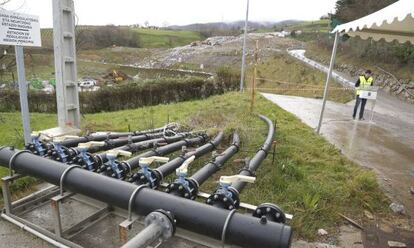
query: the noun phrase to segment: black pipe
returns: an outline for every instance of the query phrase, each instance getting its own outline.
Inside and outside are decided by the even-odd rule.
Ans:
[[[119,138],[112,140],[108,140],[104,141],[105,145],[101,147],[97,146],[91,147],[85,150],[89,152],[89,153],[93,153],[99,151],[111,149],[120,146],[127,144],[130,142],[139,142],[155,138],[162,137],[164,133],[161,132],[157,133],[142,134],[137,136],[131,136],[124,138]],[[62,143],[53,144],[53,149],[49,149],[47,152],[47,157],[60,162],[69,163],[73,161],[76,157],[76,156],[80,154],[83,149],[76,147],[67,147],[62,145]]]
[[[155,138],[125,145],[119,147],[119,142],[112,143],[118,140],[112,140],[106,141],[106,150],[114,148],[117,150],[121,150],[125,151],[136,152],[148,149],[158,145],[167,143],[167,144],[181,140],[187,136],[191,135],[191,133],[179,133],[174,136],[170,137],[165,137]],[[79,165],[83,168],[91,171],[95,171],[108,161],[107,152],[103,152],[98,154],[92,155],[90,149],[86,150],[78,149],[79,153],[76,157],[74,157],[71,163]],[[156,134],[148,134],[149,136],[160,137]],[[128,139],[127,142],[132,142],[134,139]]]
[[[142,158],[154,156],[162,156],[179,150],[184,146],[193,146],[197,144],[205,143],[207,141],[208,137],[205,135],[201,135],[199,136],[194,138],[188,139],[186,139],[163,146],[150,151],[148,151],[132,158],[125,161],[125,163],[128,163],[132,170],[133,170],[139,167],[139,162],[140,158]]]
[[[238,152],[240,144],[240,139],[238,134],[234,133],[233,137],[233,141],[231,145],[222,153],[216,157],[191,176],[190,178],[186,178],[186,175],[178,175],[179,177],[176,181],[172,183],[167,187],[166,192],[174,195],[194,200],[196,197],[200,187],[207,179],[221,168],[232,156]]]
[[[237,182],[231,185],[223,185],[219,184],[217,190],[206,200],[207,204],[213,205],[220,208],[230,209],[238,208],[240,203],[239,195],[246,185],[246,182]],[[274,126],[271,120],[266,117],[262,115],[258,116],[264,121],[265,121],[268,127],[268,134],[266,139],[263,145],[255,155],[249,162],[248,166],[244,168],[240,171],[239,175],[254,177],[255,176],[255,172],[262,162],[266,157],[271,147],[273,141],[274,131]]]
[[[266,116],[260,115],[259,117],[268,124],[268,134],[266,139],[264,143],[257,153],[256,153],[254,157],[250,159],[247,168],[244,168],[239,174],[239,175],[250,176],[255,176],[255,173],[258,168],[266,157],[270,150],[272,145],[274,136],[275,128],[272,121],[268,118]],[[234,189],[240,193],[244,189],[247,184],[246,182],[236,182],[235,184],[231,186]]]
[[[140,185],[145,184],[152,188],[157,188],[160,184],[164,177],[167,176],[173,172],[180,166],[184,163],[183,162],[192,156],[198,158],[217,148],[223,138],[223,133],[221,130],[216,137],[212,140],[202,146],[198,147],[196,150],[189,152],[185,153],[153,170],[149,168],[145,170],[141,170],[137,173],[133,174],[128,181],[135,184]]]
[[[225,243],[246,247],[272,247],[285,248],[289,247],[292,235],[292,230],[290,226],[278,223],[261,221],[257,218],[236,212],[230,217],[231,212],[227,210],[213,207],[199,202],[181,198],[148,188],[141,188],[134,198],[132,211],[139,215],[144,216],[158,209],[163,209],[174,214],[178,227],[219,240],[221,240],[226,221],[228,226],[224,231]],[[65,190],[81,194],[123,209],[128,209],[128,204],[132,194],[137,189],[136,185],[78,168],[74,168],[67,172],[63,182]],[[35,177],[59,186],[60,178],[69,165],[34,155],[28,152],[21,152],[4,147],[0,152],[0,164],[7,168],[10,162],[14,170],[18,173]]]
[[[101,141],[131,136],[137,136],[154,133],[174,130],[177,128],[175,127],[170,128],[168,125],[163,127],[152,129],[140,131],[128,132],[124,132],[120,133],[118,132],[103,134],[92,134],[77,138],[66,140],[59,142],[58,150],[60,147],[64,147],[63,151],[66,152],[69,148],[73,147],[78,146],[79,143],[85,143],[91,141]],[[56,148],[53,142],[48,142],[40,141],[38,136],[36,137],[32,137],[32,143],[28,144],[25,148],[31,151],[33,154],[41,156],[50,156],[54,149]],[[66,160],[64,156],[59,159],[62,160]]]
[[[139,162],[141,158],[149,157],[154,156],[163,156],[170,153],[180,150],[184,146],[191,146],[202,143],[205,143],[208,138],[209,137],[203,134],[191,139],[186,139],[151,150],[134,157],[125,161],[121,162],[115,159],[109,159],[107,163],[103,164],[96,172],[101,173],[107,176],[123,180],[126,179],[127,175],[131,173],[135,169],[139,167]]]
[[[165,128],[166,127],[162,127],[158,128],[152,129],[147,130],[130,132],[120,133],[112,133],[95,135],[93,134],[73,139],[67,140],[60,142],[61,145],[67,147],[74,147],[78,145],[80,143],[85,143],[91,141],[101,141],[118,138],[132,136],[139,136],[145,134],[163,132]]]

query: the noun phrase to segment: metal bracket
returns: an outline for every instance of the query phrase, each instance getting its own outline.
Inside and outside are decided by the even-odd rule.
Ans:
[[[11,158],[9,162],[9,175],[12,177],[14,173],[13,172],[13,164],[18,155],[22,154],[23,153],[31,153],[30,151],[26,150],[22,150],[17,152],[16,152]],[[3,146],[2,150],[4,148]]]
[[[22,177],[22,175],[18,174],[14,174],[14,175],[1,178],[2,185],[2,189],[4,206],[5,213],[8,215],[11,213],[12,213],[13,208],[11,194],[10,187],[10,183],[11,183],[15,180]]]
[[[132,219],[132,204],[134,199],[141,189],[147,187],[146,185],[139,185],[133,192],[129,200],[128,207],[128,219],[124,220],[123,222],[119,224],[119,240],[121,244],[125,244],[127,241],[128,237],[128,233],[131,228],[132,228],[132,224],[133,224],[135,220]]]
[[[229,223],[232,217],[236,212],[238,210],[234,209],[232,210],[231,210],[226,219],[224,224],[221,237],[222,247],[225,247],[225,239],[226,233],[228,226]]]
[[[67,173],[71,170],[75,168],[81,168],[81,166],[77,165],[73,165],[68,167],[67,167],[62,174],[60,178],[60,195],[62,196],[64,195],[63,190],[63,182]]]

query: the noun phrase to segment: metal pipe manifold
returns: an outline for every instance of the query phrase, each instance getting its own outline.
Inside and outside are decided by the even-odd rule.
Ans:
[[[292,229],[287,225],[270,221],[265,222],[255,217],[215,207],[202,203],[178,197],[148,188],[144,188],[134,197],[132,210],[138,215],[145,216],[158,209],[163,209],[174,214],[178,227],[222,241],[223,243],[245,247],[286,248],[290,246],[292,234]],[[130,198],[138,186],[127,182],[108,177],[79,168],[74,168],[67,173],[63,182],[64,189],[81,194],[123,209],[128,209]],[[11,167],[18,173],[35,177],[55,185],[59,185],[62,174],[67,170],[68,165],[28,153],[19,153],[13,160]],[[7,168],[11,158],[19,151],[4,147],[0,152],[0,165]]]

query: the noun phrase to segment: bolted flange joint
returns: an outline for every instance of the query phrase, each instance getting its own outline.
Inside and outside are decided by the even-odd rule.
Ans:
[[[128,180],[131,183],[133,183],[137,185],[143,185],[147,184],[150,188],[156,188],[159,186],[160,180],[156,172],[153,170],[149,168],[148,168],[145,170],[141,169],[136,173],[131,176]]]
[[[239,208],[240,203],[239,194],[235,189],[231,187],[219,186],[219,187],[216,191],[216,192],[211,195],[210,195],[206,201],[207,204],[226,209],[231,210]]]
[[[176,219],[175,221],[174,216],[171,212],[160,209],[152,212],[145,218],[145,226],[150,226],[148,225],[154,224],[158,225],[163,228],[162,229],[162,233],[160,237],[162,240],[166,240],[173,236],[176,230]]]
[[[253,213],[252,215],[255,217],[259,218],[262,220],[264,218],[269,221],[280,223],[286,223],[286,217],[283,211],[277,205],[269,203],[264,203],[259,205]]]
[[[193,200],[195,200],[197,196],[198,190],[198,186],[195,181],[192,180],[188,178],[185,178],[181,180],[177,180],[170,184],[169,184],[165,190],[166,193],[172,194],[181,197]]]

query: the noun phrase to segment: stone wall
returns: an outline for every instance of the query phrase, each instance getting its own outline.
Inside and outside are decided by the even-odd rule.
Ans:
[[[375,84],[384,90],[384,91],[396,96],[406,101],[414,104],[414,81],[407,79],[399,79],[390,73],[384,70],[376,67],[373,71],[373,75],[375,80]],[[364,73],[364,69],[348,64],[339,64],[335,66],[335,70],[350,75],[351,77],[356,78],[360,75]],[[329,64],[329,61],[325,61],[317,58],[312,58],[324,64]]]

